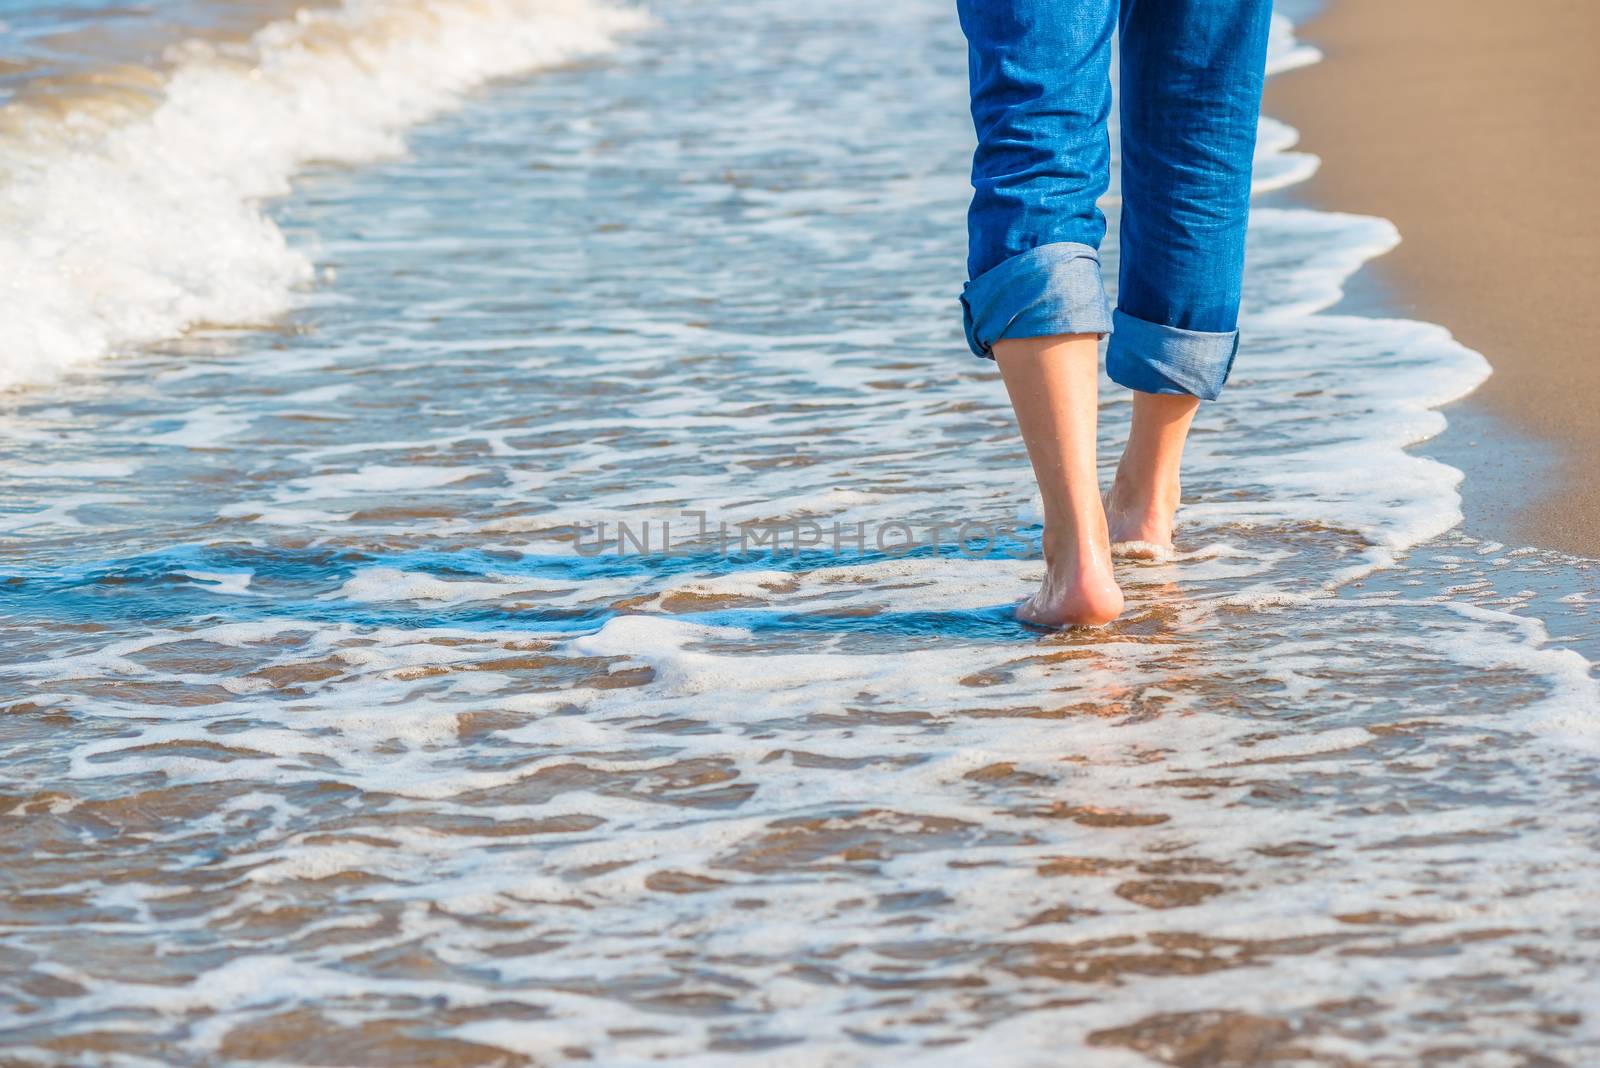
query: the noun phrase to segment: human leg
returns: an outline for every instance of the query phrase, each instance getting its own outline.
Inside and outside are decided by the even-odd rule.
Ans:
[[[1109,177],[1110,51],[1118,0],[957,0],[962,26],[968,37],[973,119],[979,142],[973,165],[974,196],[969,214],[969,278],[962,297],[968,343],[976,355],[997,359],[1044,501],[1046,576],[1040,591],[1018,609],[1019,618],[1042,625],[1095,624],[1111,621],[1122,609],[1122,596],[1112,576],[1107,532],[1094,461],[1099,337],[1112,328],[1097,258],[1106,223],[1097,202]]]
[[[1179,461],[1199,399],[1216,399],[1228,378],[1238,346],[1238,319],[1253,158],[1271,11],[1271,0],[1120,0],[1121,215],[1118,302],[1106,360],[1109,377],[1135,391],[1133,428],[1109,499],[1112,541],[1144,544],[1132,555],[1155,555],[1170,548],[1172,524],[1179,497]]]
[[[1009,393],[1040,491],[1044,516],[1043,549],[1047,571],[1040,590],[1017,609],[1022,620],[1042,626],[1097,625],[1113,621],[1123,608],[1123,596],[1114,579],[1105,513],[1102,507],[1096,462],[1097,397],[1099,352],[1097,335],[1084,334],[1001,340],[995,344],[996,360]]]

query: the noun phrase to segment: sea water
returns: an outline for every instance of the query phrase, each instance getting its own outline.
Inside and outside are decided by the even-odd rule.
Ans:
[[[1435,324],[1328,314],[1350,274],[1398,240],[1387,221],[1267,203],[1253,215],[1241,354],[1225,402],[1203,407],[1189,448],[1177,560],[1121,568],[1129,611],[1105,630],[1039,633],[1009,615],[1042,571],[1028,467],[992,366],[965,353],[957,318],[969,152],[963,45],[947,3],[687,0],[641,14],[574,0],[358,0],[213,33],[205,6],[137,9],[160,49],[118,56],[117,79],[61,71],[60,10],[5,8],[18,47],[0,187],[0,543],[0,1047],[15,1064],[914,1064],[1585,1063],[1597,1054],[1599,589],[1594,563],[1461,534],[1457,471],[1414,453],[1489,368]],[[1286,126],[1264,119],[1257,182],[1266,195],[1315,169]],[[1108,385],[1101,408],[1107,474],[1128,416],[1127,394]],[[1279,20],[1274,69],[1317,59]]]

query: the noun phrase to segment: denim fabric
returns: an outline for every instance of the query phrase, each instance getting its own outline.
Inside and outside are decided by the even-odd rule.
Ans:
[[[978,137],[969,217],[968,283],[962,295],[968,341],[975,355],[991,356],[995,340],[1059,333],[1110,333],[1107,373],[1121,385],[1147,392],[1217,397],[1233,364],[1253,157],[1272,0],[956,0],[968,43],[973,117]],[[1107,323],[1103,286],[1087,276],[1107,227],[1097,201],[1109,186],[1112,32],[1116,30],[1120,63],[1121,188],[1120,265],[1116,315]]]
[[[1106,371],[1112,380],[1131,389],[1148,393],[1187,393],[1205,400],[1217,399],[1231,369],[1238,345],[1238,330],[1219,332],[1190,331],[1154,323],[1131,316],[1118,309],[1113,315],[1114,333],[1106,354]],[[1015,336],[1045,336],[1037,334]]]
[[[1025,337],[1075,333],[1109,333],[1112,329],[1112,318],[1101,277],[1098,251],[1089,245],[1072,242],[1057,242],[1024,251],[995,266],[967,285],[961,297],[968,339],[974,339],[976,324],[981,323],[984,337]],[[978,354],[993,358],[987,344],[974,340]]]

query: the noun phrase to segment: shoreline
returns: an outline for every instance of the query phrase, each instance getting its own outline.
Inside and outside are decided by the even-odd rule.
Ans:
[[[1510,21],[1498,9],[1431,0],[1396,5],[1377,0],[1330,0],[1295,26],[1297,36],[1322,50],[1327,60],[1269,79],[1263,111],[1298,128],[1302,147],[1323,160],[1317,174],[1291,192],[1321,208],[1382,216],[1398,226],[1403,243],[1358,274],[1343,310],[1408,316],[1442,324],[1488,360],[1495,372],[1474,394],[1443,409],[1451,427],[1421,450],[1464,471],[1463,506],[1468,529],[1489,538],[1600,558],[1600,485],[1589,470],[1600,449],[1600,207],[1590,186],[1600,164],[1600,126],[1584,121],[1585,102],[1600,94],[1600,70],[1588,53],[1600,29],[1600,7],[1583,0],[1535,0]]]

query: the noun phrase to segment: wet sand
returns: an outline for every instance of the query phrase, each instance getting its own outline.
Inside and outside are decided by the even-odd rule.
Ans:
[[[1264,109],[1301,129],[1305,148],[1323,157],[1322,170],[1302,191],[1320,207],[1385,216],[1398,224],[1404,244],[1367,269],[1394,289],[1389,310],[1441,323],[1488,358],[1496,373],[1473,397],[1449,411],[1453,429],[1433,452],[1468,471],[1466,511],[1491,536],[1600,557],[1600,482],[1593,476],[1600,445],[1600,211],[1593,179],[1600,167],[1600,124],[1593,122],[1593,102],[1600,93],[1600,68],[1591,53],[1600,30],[1600,7],[1589,0],[1532,0],[1509,14],[1502,6],[1446,0],[1333,0],[1298,32],[1324,51],[1329,61],[1270,80]]]
[[[1003,536],[1033,507],[1027,456],[993,368],[965,354],[956,315],[971,148],[963,45],[947,0],[728,0],[652,5],[655,24],[590,60],[545,45],[604,45],[611,17],[577,2],[396,0],[419,11],[388,50],[311,25],[316,47],[199,75],[192,130],[247,130],[266,157],[152,123],[67,156],[65,192],[29,202],[0,179],[0,249],[71,248],[53,306],[1,294],[0,327],[70,334],[105,309],[155,322],[175,303],[243,324],[210,290],[243,283],[290,308],[274,329],[202,329],[0,396],[0,1064],[804,1066],[1593,1064],[1600,832],[1595,820],[1600,564],[1582,568],[1453,532],[1454,475],[1402,451],[1433,414],[1401,384],[1424,379],[1457,396],[1482,370],[1431,326],[1308,313],[1388,234],[1387,224],[1311,211],[1256,213],[1250,387],[1207,409],[1190,443],[1182,562],[1121,567],[1127,616],[1108,628],[1041,634],[1011,617],[1041,575]],[[357,169],[315,166],[326,145],[381,148],[404,120],[406,153]],[[1125,423],[1128,398],[1108,394],[1098,443],[1109,461]],[[245,199],[265,175],[291,187],[255,228]],[[489,60],[524,69],[490,93],[456,94]],[[760,523],[773,533],[761,546],[717,534]]]

